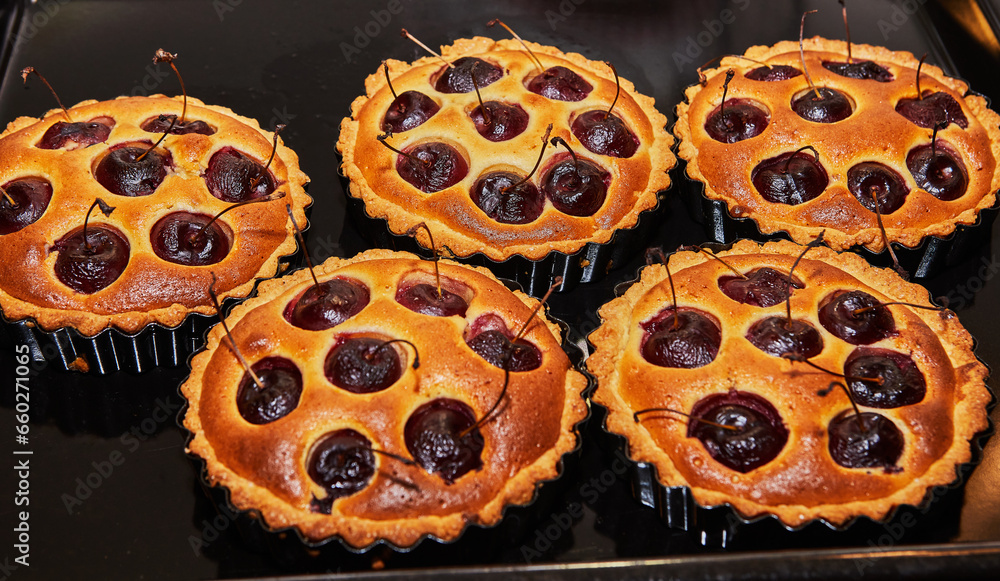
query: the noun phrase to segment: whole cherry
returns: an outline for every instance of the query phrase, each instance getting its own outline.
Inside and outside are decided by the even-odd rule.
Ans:
[[[12,180],[0,187],[0,235],[9,234],[20,230],[37,221],[45,212],[51,200],[53,191],[51,183],[44,178],[32,177],[25,177]]]
[[[89,215],[95,207],[99,207],[104,216],[108,216],[115,210],[98,197],[88,211],[82,228],[66,234],[51,247],[58,254],[54,266],[55,275],[62,283],[81,294],[92,294],[105,288],[118,279],[128,265],[130,246],[127,239],[113,226],[105,225],[88,228]]]

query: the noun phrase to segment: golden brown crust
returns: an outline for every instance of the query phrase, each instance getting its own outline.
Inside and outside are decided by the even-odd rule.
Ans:
[[[987,427],[986,405],[991,396],[984,383],[988,371],[972,354],[973,340],[951,311],[921,310],[899,305],[890,307],[899,333],[872,345],[910,355],[926,378],[928,392],[920,403],[896,408],[871,410],[890,418],[905,436],[899,472],[845,468],[835,463],[828,453],[827,425],[833,417],[851,407],[842,390],[821,398],[815,393],[835,379],[802,364],[765,354],[744,338],[750,324],[767,316],[784,315],[784,303],[766,309],[738,303],[721,292],[717,280],[732,273],[724,265],[700,253],[687,251],[674,254],[669,261],[680,306],[704,310],[721,320],[722,344],[714,361],[698,369],[670,369],[645,362],[638,349],[644,332],[640,324],[672,304],[664,266],[645,267],[637,284],[599,310],[603,323],[589,338],[597,350],[586,363],[600,383],[593,399],[610,409],[606,428],[627,438],[632,459],[654,464],[663,486],[688,486],[701,506],[730,504],[746,518],[772,513],[788,525],[797,526],[818,518],[839,525],[859,515],[880,520],[899,504],[919,505],[930,487],[949,484],[956,479],[956,466],[971,459],[969,439]],[[789,432],[788,442],[774,460],[744,474],[730,470],[712,458],[698,439],[686,437],[687,420],[665,413],[634,422],[632,412],[649,407],[667,407],[687,411],[704,396],[734,389],[762,396],[776,408]],[[871,267],[860,257],[819,247],[809,251],[794,273],[807,286],[792,293],[792,317],[806,320],[823,335],[824,348],[811,362],[838,372],[855,347],[827,332],[818,320],[818,308],[823,298],[838,290],[862,290],[883,301],[894,300],[929,305],[927,291],[890,271]],[[743,273],[766,264],[786,273],[803,247],[786,241],[758,244],[743,240],[719,255]]]
[[[859,245],[878,253],[884,248],[875,213],[864,208],[847,189],[847,169],[861,161],[877,161],[895,169],[911,190],[902,208],[882,217],[890,240],[914,248],[927,236],[949,236],[959,224],[975,224],[980,211],[996,203],[996,192],[1000,186],[1000,117],[986,106],[984,98],[969,93],[966,83],[947,76],[937,67],[925,64],[921,70],[921,91],[942,91],[957,100],[970,124],[966,130],[952,123],[937,135],[960,153],[969,174],[968,193],[953,201],[941,201],[917,187],[906,165],[906,154],[916,145],[930,143],[931,131],[913,124],[893,109],[901,98],[914,98],[917,61],[911,53],[852,43],[852,54],[855,58],[872,60],[893,72],[894,80],[885,83],[842,77],[822,67],[822,60],[846,61],[846,42],[815,38],[804,41],[807,67],[815,85],[844,91],[856,104],[851,117],[831,125],[806,122],[788,107],[794,96],[809,87],[805,74],[780,82],[752,81],[743,75],[760,64],[736,57],[724,58],[720,67],[706,72],[707,84],[688,87],[685,101],[677,106],[678,121],[673,131],[680,141],[679,156],[687,161],[687,175],[704,184],[706,197],[726,202],[733,217],[754,219],[763,233],[787,232],[793,240],[804,244],[826,229],[826,244],[837,250]],[[820,197],[796,206],[767,202],[751,184],[751,172],[759,162],[807,145],[815,146],[831,183]],[[765,105],[770,113],[770,123],[762,135],[733,144],[723,144],[710,138],[704,128],[707,116],[721,101],[723,80],[729,68],[738,72],[729,86],[728,98],[743,97]],[[801,69],[797,42],[783,41],[771,47],[755,46],[748,49],[744,56],[770,64],[785,64]]]
[[[393,233],[401,234],[422,221],[434,230],[437,242],[463,258],[479,252],[498,262],[517,254],[536,261],[552,251],[573,253],[589,242],[606,243],[616,230],[634,227],[640,213],[657,205],[657,193],[671,184],[667,172],[677,161],[670,150],[674,140],[664,129],[666,118],[655,109],[653,99],[637,93],[631,82],[621,79],[621,94],[614,109],[641,141],[638,151],[627,160],[589,153],[569,130],[572,117],[585,111],[609,108],[615,97],[615,80],[607,65],[536,43],[527,43],[546,67],[561,65],[573,70],[595,87],[583,102],[554,101],[527,91],[524,81],[538,73],[536,65],[516,40],[461,39],[441,50],[446,59],[474,55],[503,66],[505,77],[481,89],[483,101],[491,99],[520,104],[529,115],[528,129],[510,141],[493,144],[478,134],[466,113],[478,105],[475,93],[446,94],[435,91],[429,79],[444,65],[430,56],[411,63],[387,60],[397,95],[411,89],[425,93],[441,105],[441,110],[423,125],[397,135],[389,141],[398,148],[425,141],[444,141],[464,152],[469,162],[469,175],[454,186],[433,194],[424,194],[400,178],[395,168],[396,155],[377,142],[383,117],[393,99],[381,70],[366,78],[366,94],[353,101],[351,116],[342,122],[338,149],[343,157],[343,171],[351,180],[350,195],[364,201],[368,215],[386,220]],[[540,218],[524,225],[501,224],[487,217],[470,199],[469,191],[480,175],[493,169],[515,170],[525,176],[536,163],[547,124],[553,123],[552,135],[564,138],[578,154],[597,163],[613,175],[606,203],[593,217],[573,217],[557,211],[548,200]],[[549,146],[542,162],[543,170],[548,161],[565,150]],[[416,235],[423,246],[431,246],[422,230]]]
[[[437,397],[452,397],[472,406],[478,418],[490,408],[503,387],[504,373],[473,353],[463,341],[463,329],[483,313],[498,313],[515,333],[538,302],[521,293],[511,293],[486,270],[440,261],[441,275],[466,286],[474,293],[466,318],[419,315],[398,304],[394,299],[399,282],[416,278],[433,281],[433,265],[410,254],[371,249],[351,259],[331,258],[315,270],[320,281],[342,275],[367,285],[372,298],[363,311],[329,331],[315,332],[293,327],[281,315],[288,303],[313,284],[307,270],[260,284],[258,296],[234,308],[227,321],[242,351],[251,363],[267,355],[281,355],[296,361],[302,373],[304,386],[298,407],[288,415],[267,425],[252,426],[238,414],[234,402],[236,388],[244,373],[218,324],[208,335],[207,349],[192,358],[192,374],[181,389],[190,404],[183,425],[194,434],[188,449],[206,460],[209,482],[228,488],[234,506],[260,511],[270,528],[297,527],[307,539],[317,541],[337,536],[356,548],[384,539],[398,546],[410,546],[426,535],[453,541],[469,523],[488,525],[499,521],[504,506],[529,502],[539,482],[558,476],[560,458],[577,445],[575,426],[587,414],[587,406],[581,396],[587,380],[573,368],[558,342],[559,327],[543,318],[535,320],[525,337],[544,353],[541,368],[512,374],[502,408],[480,428],[484,438],[483,469],[462,475],[451,485],[420,467],[377,456],[378,471],[363,491],[335,500],[330,516],[309,511],[311,497],[323,498],[327,493],[310,479],[304,467],[312,443],[326,432],[347,427],[362,433],[378,448],[409,458],[402,427],[415,408]],[[324,375],[325,356],[338,337],[351,332],[412,340],[420,357],[419,369],[406,368],[402,377],[387,390],[365,395],[351,394],[332,385]],[[412,349],[404,346],[399,353],[412,362]]]
[[[295,252],[294,232],[284,207],[291,203],[298,224],[305,226],[305,209],[312,201],[302,188],[309,178],[299,169],[297,155],[280,142],[270,169],[285,195],[281,200],[240,207],[219,218],[233,234],[233,247],[223,261],[209,266],[187,267],[164,261],[153,254],[149,232],[158,219],[177,210],[213,215],[232,205],[210,195],[202,176],[213,153],[228,145],[264,163],[271,153],[273,133],[263,130],[256,121],[240,116],[226,108],[207,105],[188,97],[187,120],[203,120],[218,130],[214,135],[169,135],[158,147],[171,153],[174,167],[154,194],[132,198],[112,194],[94,179],[91,168],[114,145],[137,141],[155,142],[160,136],[140,129],[140,123],[163,114],[181,114],[182,98],[158,95],[149,97],[121,97],[107,102],[85,101],[69,109],[74,121],[106,116],[116,120],[107,142],[83,148],[48,150],[35,147],[49,126],[66,119],[61,110],[51,110],[40,120],[23,117],[11,122],[0,138],[0,183],[27,176],[43,177],[52,183],[53,197],[41,219],[17,232],[1,236],[6,258],[0,262],[0,306],[9,320],[32,318],[46,331],[69,326],[90,337],[111,326],[130,334],[153,322],[170,327],[178,325],[190,312],[214,313],[207,292],[214,271],[220,297],[244,297],[250,293],[256,279],[275,276],[280,258]],[[82,225],[87,210],[98,196],[117,209],[107,218],[96,211],[89,224],[110,224],[123,233],[130,244],[130,263],[122,275],[108,287],[87,296],[74,291],[56,279],[53,268],[57,254],[51,246],[65,234]]]

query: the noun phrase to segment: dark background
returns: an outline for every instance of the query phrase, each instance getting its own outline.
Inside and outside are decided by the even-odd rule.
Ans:
[[[228,578],[385,569],[389,572],[418,568],[429,577],[444,575],[430,567],[489,566],[489,570],[448,570],[452,576],[509,578],[513,574],[539,578],[664,578],[672,575],[709,578],[841,576],[992,577],[1000,566],[1000,451],[995,440],[964,490],[951,491],[918,512],[914,526],[862,523],[843,533],[817,525],[795,534],[767,522],[742,528],[728,550],[702,547],[697,536],[669,529],[630,496],[628,477],[611,471],[614,444],[590,423],[582,454],[530,509],[516,511],[494,531],[471,530],[453,547],[427,542],[405,556],[379,550],[357,557],[334,545],[308,554],[292,539],[256,534],[219,513],[199,482],[199,466],[183,454],[185,435],[174,420],[182,401],[176,390],[188,369],[164,369],[141,375],[86,376],[37,365],[31,378],[31,567],[13,569],[14,473],[0,463],[0,578]],[[17,71],[31,64],[47,75],[67,105],[86,99],[109,99],[122,94],[180,93],[170,69],[150,63],[157,47],[175,52],[190,95],[259,120],[266,127],[287,123],[282,139],[299,154],[314,201],[306,244],[315,259],[352,254],[368,246],[346,213],[335,148],[340,120],[384,57],[411,61],[424,53],[397,33],[402,26],[433,47],[472,35],[507,36],[484,25],[498,16],[525,38],[612,63],[671,119],[684,87],[696,81],[695,67],[713,57],[797,37],[801,12],[819,9],[807,22],[805,34],[844,38],[839,5],[833,0],[798,2],[756,0],[660,2],[579,0],[476,3],[401,0],[397,6],[381,0],[367,2],[215,0],[41,0],[36,3],[0,2],[4,30],[0,120],[40,115],[55,103],[35,79],[24,89]],[[988,96],[1000,96],[1000,49],[990,28],[996,12],[993,2],[850,2],[852,40],[922,54]],[[991,268],[997,251],[988,244],[926,283],[934,295],[946,295],[978,342],[978,355],[995,370],[1000,363],[1000,337],[995,328],[1000,298]],[[601,281],[552,298],[550,310],[570,324],[574,343],[597,326],[596,308],[612,296],[614,284],[634,277],[638,258]],[[0,332],[0,458],[14,458],[13,342]],[[671,197],[655,241],[667,249],[708,240],[682,204]],[[88,492],[77,487],[113,456],[120,460],[80,504],[67,509],[63,496]],[[587,565],[525,568],[526,556],[538,563]],[[547,545],[540,535],[569,523]],[[725,8],[734,12],[732,25],[718,21]],[[604,476],[600,492],[585,485]],[[206,542],[196,553],[191,538]]]

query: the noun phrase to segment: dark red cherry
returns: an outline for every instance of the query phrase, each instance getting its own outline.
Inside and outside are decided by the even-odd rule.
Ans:
[[[645,360],[659,366],[675,368],[697,368],[711,363],[717,355],[721,340],[721,328],[712,316],[699,310],[681,307],[677,317],[680,323],[676,321],[673,307],[662,310],[655,318],[641,325],[646,332],[641,345],[641,353]]]
[[[303,386],[301,373],[295,363],[285,357],[269,356],[253,364],[251,368],[260,382],[262,389],[254,382],[249,373],[244,372],[236,393],[236,402],[239,413],[247,421],[256,425],[262,425],[281,419],[293,411],[298,405]]]
[[[576,102],[585,99],[593,89],[592,85],[570,69],[562,66],[554,66],[545,70],[540,74],[532,78],[527,85],[529,91],[553,100]]]
[[[84,147],[107,141],[111,131],[115,124],[114,119],[102,116],[83,122],[58,122],[52,125],[43,135],[36,147],[44,149],[58,149],[64,147],[67,142],[72,142],[77,147]]]
[[[491,364],[499,368],[504,368],[505,358],[507,369],[514,372],[534,370],[541,365],[542,356],[537,347],[524,339],[519,339],[512,343],[514,334],[510,332],[502,318],[493,314],[485,314],[476,319],[470,327],[467,333],[466,341],[471,349]]]
[[[788,297],[788,275],[769,267],[761,267],[753,270],[745,274],[746,278],[730,275],[720,277],[718,284],[723,293],[730,298],[744,304],[760,307],[769,307],[785,302]],[[806,285],[794,277],[791,286],[796,289],[802,289]]]
[[[450,485],[454,480],[471,471],[480,469],[482,465],[481,455],[484,445],[484,441],[478,427],[461,437],[463,432],[475,424],[476,420],[473,410],[464,403],[453,399],[439,398],[424,404],[415,410],[405,424],[404,435],[406,446],[414,460],[430,473],[437,474]]]
[[[923,99],[911,98],[903,98],[897,103],[895,110],[913,123],[924,128],[931,129],[940,124],[947,125],[953,123],[964,129],[968,128],[968,121],[959,103],[947,93],[924,91]]]
[[[794,67],[787,65],[774,65],[772,66],[763,66],[753,69],[745,74],[746,78],[757,81],[763,81],[770,82],[781,81],[796,77],[803,73]]]
[[[420,283],[416,284],[403,283],[397,290],[395,297],[396,301],[412,311],[427,315],[446,317],[455,315],[464,317],[469,305],[462,296],[453,293],[442,287],[439,295],[438,288],[435,284]]]
[[[884,215],[890,214],[900,208],[905,201],[909,190],[902,178],[894,169],[877,162],[862,162],[850,168],[847,174],[849,191],[857,198],[860,203],[872,212],[876,211],[875,202],[872,198],[872,192],[875,191],[878,201],[878,212]]]
[[[426,193],[433,193],[449,187],[462,180],[468,174],[468,165],[464,157],[452,146],[439,142],[427,142],[404,150],[405,153],[416,158],[416,160],[404,155],[397,156],[396,167],[397,171],[404,180]]]
[[[326,434],[313,445],[307,464],[307,471],[311,479],[326,490],[328,497],[312,500],[310,507],[313,512],[330,514],[334,500],[356,493],[365,488],[375,473],[375,455],[367,438],[352,429],[340,429]]]
[[[515,224],[523,224],[531,222],[539,217],[544,207],[544,198],[536,186],[529,181],[522,181],[523,177],[509,171],[495,171],[484,175],[476,181],[470,193],[473,203],[482,210],[492,219],[500,223]]]
[[[771,202],[792,205],[802,204],[817,197],[824,192],[829,182],[828,174],[814,156],[800,151],[793,153],[786,153],[763,161],[754,168],[751,175],[752,182],[762,197]]]
[[[889,309],[882,305],[880,301],[871,295],[862,291],[853,291],[838,291],[824,298],[819,309],[819,320],[823,327],[837,337],[853,345],[871,344],[896,334],[894,319]]]
[[[894,408],[918,403],[923,400],[926,392],[926,384],[924,376],[911,357],[901,353],[885,349],[861,347],[853,351],[848,357],[844,366],[844,374],[848,376],[847,385],[856,404],[876,408]],[[877,378],[881,381],[864,380],[859,378]]]
[[[52,249],[58,252],[54,267],[56,277],[65,285],[82,294],[91,294],[105,288],[117,279],[125,269],[129,260],[130,246],[126,238],[116,228],[106,225],[89,225],[86,231],[87,236],[85,243],[82,226],[64,236],[53,245]]]
[[[369,289],[362,283],[353,279],[338,277],[310,286],[301,296],[286,307],[283,314],[286,320],[296,327],[316,331],[328,329],[340,324],[361,311],[370,301]]]
[[[903,435],[891,420],[879,414],[866,412],[859,415],[854,414],[852,410],[845,410],[832,421],[828,428],[829,443],[828,448],[832,457],[837,464],[849,468],[883,468],[889,471],[899,470],[895,465],[902,454],[904,442]]]
[[[768,114],[752,101],[748,99],[732,98],[717,106],[709,115],[706,121],[705,128],[711,138],[722,143],[734,143],[757,136],[765,130],[769,123]]]
[[[737,429],[726,429],[693,419],[688,424],[687,436],[698,438],[709,453],[716,461],[733,470],[745,473],[768,463],[780,453],[788,439],[788,432],[779,414],[771,404],[756,394],[732,390],[727,393],[707,396],[696,403],[691,410],[691,417]]]
[[[166,215],[155,223],[151,231],[151,243],[155,254],[161,258],[170,262],[190,266],[200,266],[218,263],[227,255],[231,247],[231,241],[226,231],[218,221],[212,222],[212,216],[187,212],[176,212]]]
[[[813,89],[808,89],[799,96],[793,99],[791,107],[801,118],[818,123],[834,123],[847,118],[852,114],[853,108],[849,99],[842,93],[834,89],[819,87],[819,98]]]
[[[487,101],[472,110],[469,115],[480,135],[492,142],[499,142],[511,139],[522,133],[527,127],[529,118],[527,113],[517,104],[512,105],[496,101]]]
[[[959,156],[942,140],[938,139],[934,147],[929,144],[917,146],[907,156],[907,166],[918,186],[942,201],[954,200],[962,196],[967,191],[968,183],[968,175],[964,164]]]
[[[94,170],[95,179],[109,191],[118,195],[133,197],[150,195],[157,189],[164,179],[171,164],[171,153],[154,149],[146,153],[152,143],[140,143],[134,144],[125,144],[114,147],[98,164]]]
[[[161,115],[149,118],[140,125],[141,129],[148,132],[159,134],[169,131],[170,134],[177,135],[193,134],[210,135],[216,134],[216,129],[212,127],[205,122],[200,120],[188,120],[175,122],[171,129],[171,123],[173,120],[173,115]]]
[[[386,340],[368,337],[355,337],[338,340],[327,356],[324,369],[327,379],[336,386],[353,393],[371,393],[387,389],[402,376],[402,367],[398,353],[392,344],[386,344]]]
[[[559,154],[552,159],[557,162],[549,168],[542,177],[542,191],[557,210],[572,216],[590,216],[596,213],[604,204],[611,179],[611,174],[595,164],[583,159],[574,160],[569,154]]]
[[[444,67],[434,86],[437,91],[444,93],[467,93],[473,91],[475,87],[471,75],[475,73],[476,85],[481,89],[500,79],[504,74],[502,69],[484,60],[473,57],[462,57],[452,62],[453,67]]]
[[[394,133],[400,133],[414,128],[424,123],[440,110],[439,104],[426,95],[417,91],[409,90],[400,94],[393,100],[385,114],[382,124],[382,130]]]
[[[851,62],[845,62],[823,61],[824,68],[841,76],[855,79],[868,80],[873,80],[884,83],[892,81],[895,78],[889,70],[871,61],[865,60],[854,60]]]
[[[753,324],[747,333],[746,338],[753,344],[764,352],[779,357],[789,354],[809,358],[819,354],[823,349],[823,341],[821,335],[812,325],[805,321],[796,319],[790,320],[783,316],[773,316],[761,320]]]
[[[7,195],[0,194],[0,235],[13,233],[22,229],[38,220],[45,212],[50,202],[53,190],[50,182],[42,178],[30,177],[25,177],[10,181],[2,186]],[[14,202],[12,206],[10,199]]]
[[[638,150],[639,140],[628,128],[623,120],[612,113],[602,110],[591,110],[576,117],[571,125],[572,132],[585,148],[594,153],[613,157],[626,158],[630,157]]]
[[[275,190],[276,182],[272,173],[256,160],[230,146],[225,146],[210,157],[205,177],[206,185],[213,196],[223,201],[233,203],[265,197]]]

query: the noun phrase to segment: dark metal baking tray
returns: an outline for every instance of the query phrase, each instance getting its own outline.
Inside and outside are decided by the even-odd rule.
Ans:
[[[965,487],[936,499],[912,526],[871,525],[839,534],[822,528],[793,533],[765,528],[736,538],[727,550],[704,547],[695,536],[666,527],[655,513],[634,500],[613,448],[591,424],[580,460],[538,503],[497,532],[469,533],[452,547],[426,543],[409,554],[378,553],[358,556],[341,551],[291,555],[278,549],[258,551],[228,516],[219,513],[199,483],[197,466],[183,454],[184,436],[174,417],[182,404],[176,390],[187,369],[159,369],[146,374],[81,375],[37,365],[31,376],[30,567],[16,566],[15,470],[0,470],[0,579],[105,578],[213,578],[324,576],[343,578],[548,579],[943,578],[993,579],[1000,568],[1000,445],[994,437]],[[0,89],[0,120],[38,115],[55,105],[39,84],[24,88],[16,71],[29,63],[45,73],[67,103],[149,92],[179,93],[169,69],[150,63],[155,48],[176,52],[191,95],[260,120],[264,127],[286,122],[285,141],[300,154],[315,199],[307,244],[315,260],[361,251],[364,239],[346,216],[334,149],[340,120],[382,58],[414,59],[422,52],[397,34],[403,26],[433,46],[474,35],[504,36],[485,22],[499,16],[525,38],[611,62],[670,118],[685,86],[696,81],[695,68],[712,57],[796,37],[802,11],[820,9],[807,23],[807,34],[843,38],[839,6],[834,0],[797,1],[731,0],[668,2],[591,0],[505,1],[488,4],[408,0],[259,2],[252,0],[42,0],[0,3],[2,85]],[[850,4],[853,40],[924,54],[989,97],[1000,98],[998,47],[993,35],[973,35],[963,14],[980,5],[966,1],[893,0]],[[994,369],[1000,369],[1000,335],[994,322],[1000,311],[998,236],[926,284],[934,295],[947,296],[979,343],[978,354]],[[577,345],[597,324],[596,308],[612,296],[615,284],[635,277],[637,258],[601,281],[552,298],[552,312],[572,325]],[[13,340],[0,332],[0,453],[14,463]],[[681,203],[668,198],[666,215],[653,240],[668,249],[708,240]]]

